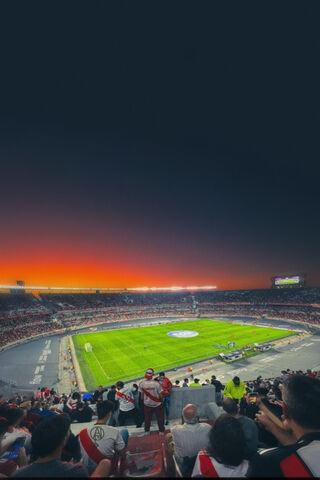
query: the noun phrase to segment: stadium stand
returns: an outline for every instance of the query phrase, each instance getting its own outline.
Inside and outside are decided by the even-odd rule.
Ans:
[[[113,322],[120,322],[145,318],[172,317],[187,317],[220,315],[233,316],[249,316],[254,317],[258,320],[264,317],[293,320],[304,323],[320,325],[320,287],[303,288],[296,289],[285,289],[197,292],[104,293],[86,294],[43,294],[37,297],[31,294],[0,293],[0,348],[28,339],[41,334],[85,327],[90,325]]]

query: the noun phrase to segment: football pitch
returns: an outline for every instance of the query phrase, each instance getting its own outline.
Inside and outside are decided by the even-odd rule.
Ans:
[[[157,325],[107,331],[74,335],[73,342],[83,378],[88,390],[96,389],[99,384],[106,386],[110,385],[119,380],[125,381],[143,376],[147,368],[152,367],[157,372],[170,369],[206,359],[212,358],[220,353],[227,353],[235,349],[224,348],[230,342],[236,343],[236,350],[249,344],[266,342],[294,334],[296,332],[265,327],[243,325],[215,320],[194,320]],[[182,330],[196,332],[192,337],[182,338],[168,335],[168,333]],[[85,343],[90,343],[93,348],[92,352],[85,352]]]

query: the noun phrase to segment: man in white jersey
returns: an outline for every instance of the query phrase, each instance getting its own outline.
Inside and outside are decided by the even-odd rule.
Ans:
[[[109,401],[103,401],[97,404],[97,409],[98,419],[96,424],[82,430],[79,434],[79,440],[81,451],[81,460],[88,469],[89,473],[91,474],[102,459],[114,460],[115,456],[124,454],[129,435],[127,429],[119,430],[106,424],[110,417],[114,404]]]
[[[135,406],[135,402],[133,393],[131,387],[125,387],[123,381],[119,381],[116,383],[117,391],[115,397],[119,402],[119,415],[118,419],[119,423],[119,427],[125,425],[128,418],[133,417],[137,428],[141,427],[141,422],[139,413]]]
[[[144,380],[141,381],[139,385],[139,389],[144,407],[145,432],[150,433],[150,429],[151,421],[153,413],[155,413],[157,419],[159,431],[160,435],[164,435],[164,411],[161,392],[162,388],[158,381],[153,380],[154,370],[150,367],[146,372]]]

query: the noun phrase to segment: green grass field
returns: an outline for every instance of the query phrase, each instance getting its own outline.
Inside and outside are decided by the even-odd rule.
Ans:
[[[211,320],[196,320],[187,322],[180,322],[151,326],[107,331],[96,333],[80,334],[72,336],[83,378],[88,390],[94,389],[100,384],[107,386],[112,384],[119,380],[124,381],[143,376],[147,368],[152,367],[157,372],[213,357],[222,352],[227,353],[232,350],[217,348],[213,348],[213,344],[227,346],[228,341],[235,341],[237,349],[249,344],[264,342],[294,334],[294,332],[264,327],[245,326],[226,322]],[[198,332],[198,336],[187,338],[177,338],[168,336],[167,333],[175,330],[192,330]],[[90,343],[93,348],[92,352],[86,353],[84,347],[85,343]]]

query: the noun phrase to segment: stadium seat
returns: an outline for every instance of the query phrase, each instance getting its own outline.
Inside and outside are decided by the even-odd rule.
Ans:
[[[126,477],[156,478],[161,477],[166,477],[167,475],[165,450],[164,448],[164,444],[162,444],[160,449],[153,450],[134,453],[128,452],[125,458],[121,459],[118,472],[121,476]]]

